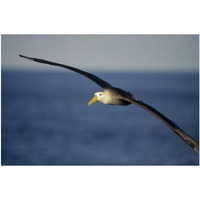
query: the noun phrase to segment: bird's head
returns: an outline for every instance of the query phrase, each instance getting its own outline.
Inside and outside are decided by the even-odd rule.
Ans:
[[[97,101],[102,102],[100,103],[104,103],[105,97],[105,96],[104,92],[96,92],[94,95],[93,99],[88,103],[88,106],[90,106]]]

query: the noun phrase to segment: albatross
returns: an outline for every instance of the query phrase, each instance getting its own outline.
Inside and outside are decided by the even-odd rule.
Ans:
[[[114,87],[109,83],[98,77],[92,74],[74,67],[67,65],[57,63],[42,59],[24,56],[25,55],[19,55],[20,57],[34,61],[40,63],[47,64],[64,68],[78,73],[88,78],[93,81],[100,86],[103,90],[104,91],[97,92],[95,93],[93,99],[87,104],[90,106],[97,101],[104,104],[111,105],[117,105],[126,106],[132,104],[134,104],[146,110],[155,116],[163,122],[168,126],[185,142],[190,146],[197,152],[199,153],[199,145],[191,136],[186,133],[172,121],[154,108],[147,104],[142,101],[136,99],[131,93],[126,91],[119,88]]]

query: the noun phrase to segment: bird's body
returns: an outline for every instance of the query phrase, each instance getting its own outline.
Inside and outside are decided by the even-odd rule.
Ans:
[[[18,56],[37,62],[61,67],[76,72],[90,79],[103,88],[104,91],[98,92],[95,93],[94,98],[87,104],[90,106],[97,101],[98,101],[104,104],[111,105],[119,105],[126,106],[132,104],[134,104],[146,110],[158,118],[162,121],[168,126],[179,136],[189,145],[196,151],[199,152],[199,144],[190,136],[186,133],[180,128],[172,121],[155,109],[149,105],[142,102],[142,101],[135,99],[135,97],[129,92],[127,92],[119,88],[114,87],[109,83],[98,77],[92,74],[76,68],[66,65],[53,62],[41,59],[29,57],[21,55]]]
[[[129,105],[132,103],[124,99],[124,97],[132,99],[134,99],[133,95],[129,92],[127,92],[123,90],[118,88],[111,87],[109,88],[105,88],[103,92],[99,92],[95,93],[97,96],[98,101],[104,104],[111,105],[120,105],[124,106]]]

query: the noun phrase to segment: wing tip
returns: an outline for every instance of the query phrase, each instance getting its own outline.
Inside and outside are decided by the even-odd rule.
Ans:
[[[29,58],[23,55],[19,54],[19,57],[27,58],[27,59]]]
[[[19,53],[19,57],[25,58],[31,60],[32,60],[34,59],[20,54]]]

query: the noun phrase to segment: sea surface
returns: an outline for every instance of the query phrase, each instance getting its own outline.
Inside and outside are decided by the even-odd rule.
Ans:
[[[100,87],[88,79],[75,73],[63,72],[10,71],[2,70],[1,78],[2,84],[1,92],[2,96],[1,111],[1,164],[4,165],[199,165],[199,155],[168,127],[161,121],[146,111],[134,105],[124,106],[114,106],[104,105],[97,102],[88,108],[88,102],[93,98],[95,91],[103,91]],[[199,81],[198,73],[94,73],[113,85],[121,88],[132,93],[136,98],[152,106],[172,120],[180,127],[197,141],[199,140]]]

